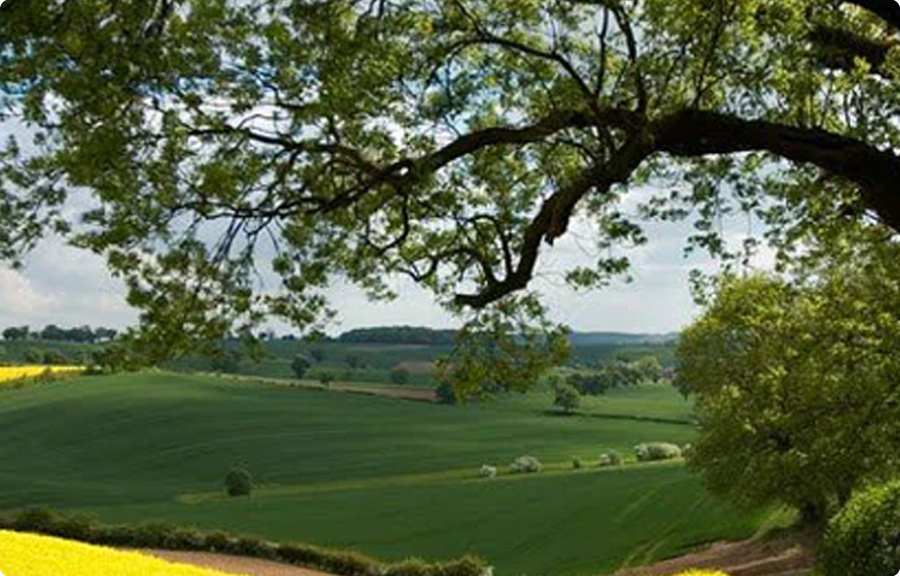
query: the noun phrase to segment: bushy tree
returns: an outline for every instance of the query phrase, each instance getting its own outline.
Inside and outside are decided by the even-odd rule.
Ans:
[[[392,370],[390,376],[391,380],[394,384],[403,385],[408,383],[410,378],[410,372],[407,368],[400,366],[402,367],[397,367]]]
[[[234,467],[227,473],[224,481],[226,492],[230,497],[245,496],[249,496],[252,490],[253,480],[251,473],[243,467]]]
[[[30,334],[30,328],[27,326],[23,326],[19,327],[9,327],[4,329],[2,333],[4,339],[10,341],[26,340]]]
[[[30,348],[24,351],[23,359],[26,363],[35,364],[41,363],[43,359],[43,353],[41,349],[35,348]]]
[[[554,400],[553,405],[562,409],[565,414],[570,414],[580,406],[581,398],[578,390],[573,386],[563,382],[559,382],[554,387]]]
[[[296,378],[302,379],[311,365],[310,361],[302,354],[297,354],[291,362],[291,368]]]
[[[677,386],[694,397],[699,433],[688,455],[691,466],[701,471],[710,489],[746,505],[779,502],[797,507],[809,521],[820,521],[847,500],[853,490],[871,479],[899,472],[895,448],[900,440],[900,403],[897,399],[900,363],[900,260],[895,247],[882,247],[863,254],[857,253],[794,283],[763,275],[723,278],[715,299],[702,316],[683,332],[677,347]]]
[[[58,350],[45,350],[42,356],[42,363],[46,365],[64,365],[68,364],[68,359],[65,354]]]
[[[213,353],[210,359],[210,366],[213,371],[229,374],[237,372],[240,366],[242,355],[240,351],[235,349],[221,349]]]
[[[329,384],[334,381],[335,377],[333,373],[329,371],[324,371],[319,373],[319,381],[322,385],[327,387],[331,385]]]
[[[115,373],[138,370],[146,361],[138,354],[125,345],[116,343],[105,345],[102,349],[92,352],[92,369],[101,373]]]
[[[455,405],[458,401],[453,385],[448,382],[442,382],[435,388],[435,395],[438,402],[442,404]]]

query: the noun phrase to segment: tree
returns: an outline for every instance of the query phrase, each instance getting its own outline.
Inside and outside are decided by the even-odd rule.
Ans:
[[[775,502],[795,506],[808,521],[819,522],[847,501],[852,491],[868,481],[897,474],[895,447],[900,439],[900,409],[896,400],[900,362],[900,268],[896,262],[898,253],[894,247],[887,259],[860,254],[795,283],[765,276],[723,279],[715,299],[704,315],[683,332],[678,344],[676,385],[693,396],[699,433],[689,454],[690,465],[701,471],[710,490],[751,507]]]
[[[26,363],[33,364],[37,364],[42,362],[43,358],[43,353],[41,349],[37,348],[29,348],[23,353],[23,358]]]
[[[590,372],[580,372],[569,375],[566,379],[567,384],[575,388],[580,394],[593,395],[603,395],[612,386],[611,382],[600,373],[592,371]]]
[[[291,363],[291,368],[294,373],[296,378],[302,379],[308,369],[310,368],[311,364],[307,358],[301,354],[297,354],[294,358]]]
[[[4,339],[8,341],[16,341],[28,339],[30,332],[29,326],[22,326],[20,327],[9,327],[3,330],[2,334]]]
[[[94,331],[95,339],[98,341],[110,341],[115,339],[118,333],[118,331],[114,329],[103,327],[97,327]]]
[[[234,349],[220,349],[217,353],[212,355],[210,359],[210,368],[215,372],[230,374],[235,373],[239,370],[242,357],[241,351]]]
[[[140,338],[150,357],[192,351],[191,340],[215,340],[236,326],[256,326],[272,313],[308,330],[330,316],[323,290],[338,275],[357,283],[375,297],[391,297],[389,274],[407,275],[469,321],[506,326],[497,310],[526,312],[533,322],[544,310],[527,290],[545,248],[566,234],[578,214],[595,223],[600,257],[595,265],[567,270],[566,279],[577,288],[598,287],[629,268],[625,248],[646,241],[640,222],[622,203],[629,190],[648,184],[658,190],[637,215],[661,218],[697,217],[697,233],[689,243],[717,254],[735,254],[718,225],[729,213],[744,212],[769,226],[769,239],[785,259],[807,234],[824,235],[848,222],[880,221],[887,236],[900,227],[898,103],[900,96],[900,7],[891,0],[561,0],[326,1],[317,3],[168,0],[120,3],[9,0],[0,9],[0,113],[28,127],[35,145],[13,138],[1,147],[0,256],[14,261],[43,234],[58,233],[106,257],[112,271],[127,280],[130,303],[142,309]],[[269,272],[281,278],[280,292],[256,281],[260,256],[274,252]]]
[[[320,348],[314,348],[310,350],[310,356],[314,359],[316,363],[320,363],[326,358],[326,353],[324,349]]]
[[[333,373],[329,371],[324,371],[319,374],[319,381],[323,386],[328,387],[330,386],[330,383],[334,381],[335,377]]]
[[[570,414],[580,406],[581,397],[578,390],[574,386],[561,382],[554,385],[554,401],[553,405],[562,409],[565,414]]]
[[[390,375],[391,381],[395,384],[399,385],[403,385],[408,383],[411,375],[409,370],[407,368],[400,366],[401,367],[396,367],[392,370]]]
[[[658,358],[652,355],[640,357],[633,362],[635,368],[640,375],[642,381],[647,382],[657,382],[663,378],[664,370]]]
[[[42,355],[41,362],[46,365],[65,365],[69,363],[69,361],[65,354],[58,350],[45,350]]]
[[[66,331],[54,324],[50,324],[43,328],[40,333],[40,337],[42,340],[53,341],[64,341],[66,338]]]

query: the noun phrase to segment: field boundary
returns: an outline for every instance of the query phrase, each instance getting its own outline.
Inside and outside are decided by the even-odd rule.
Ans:
[[[421,402],[436,403],[438,399],[433,389],[421,387],[386,384],[378,384],[362,385],[345,382],[333,382],[327,386],[320,383],[309,380],[235,374],[216,372],[190,372],[184,373],[172,371],[165,371],[165,373],[176,375],[186,374],[213,377],[226,381],[236,381],[250,384],[255,383],[267,384],[287,388],[299,388],[324,392],[339,392],[363,395],[374,396]]]

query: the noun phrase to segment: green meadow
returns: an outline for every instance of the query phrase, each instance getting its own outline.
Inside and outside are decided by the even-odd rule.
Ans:
[[[628,455],[635,444],[647,441],[689,442],[693,434],[689,404],[669,386],[649,386],[617,390],[607,396],[587,399],[578,415],[562,416],[551,410],[549,391],[508,395],[488,403],[451,406],[200,375],[151,372],[138,374],[72,378],[56,383],[0,391],[0,510],[33,506],[92,513],[104,521],[131,522],[158,520],[352,549],[389,560],[411,556],[438,558],[473,553],[486,558],[500,574],[600,574],[630,564],[671,556],[705,541],[753,534],[767,514],[739,513],[706,495],[699,479],[678,462],[599,468],[596,461],[602,451],[616,450]],[[223,496],[222,478],[237,463],[254,474],[255,488],[252,497],[232,499]],[[546,465],[539,475],[504,474],[512,459],[527,453]],[[477,478],[481,464],[497,465],[502,473],[496,479]],[[573,470],[572,457],[580,458],[584,467]]]

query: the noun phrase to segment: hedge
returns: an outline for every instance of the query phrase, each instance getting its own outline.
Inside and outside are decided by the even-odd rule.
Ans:
[[[276,543],[252,536],[236,536],[220,531],[203,532],[197,529],[161,523],[147,523],[132,525],[116,525],[104,524],[85,516],[68,516],[43,509],[30,509],[14,515],[0,515],[0,529],[36,533],[94,544],[130,548],[148,548],[213,552],[266,559],[315,569],[343,576],[489,576],[492,570],[481,558],[466,556],[455,560],[430,562],[414,558],[392,563],[383,562],[352,551],[341,551],[300,543]]]

